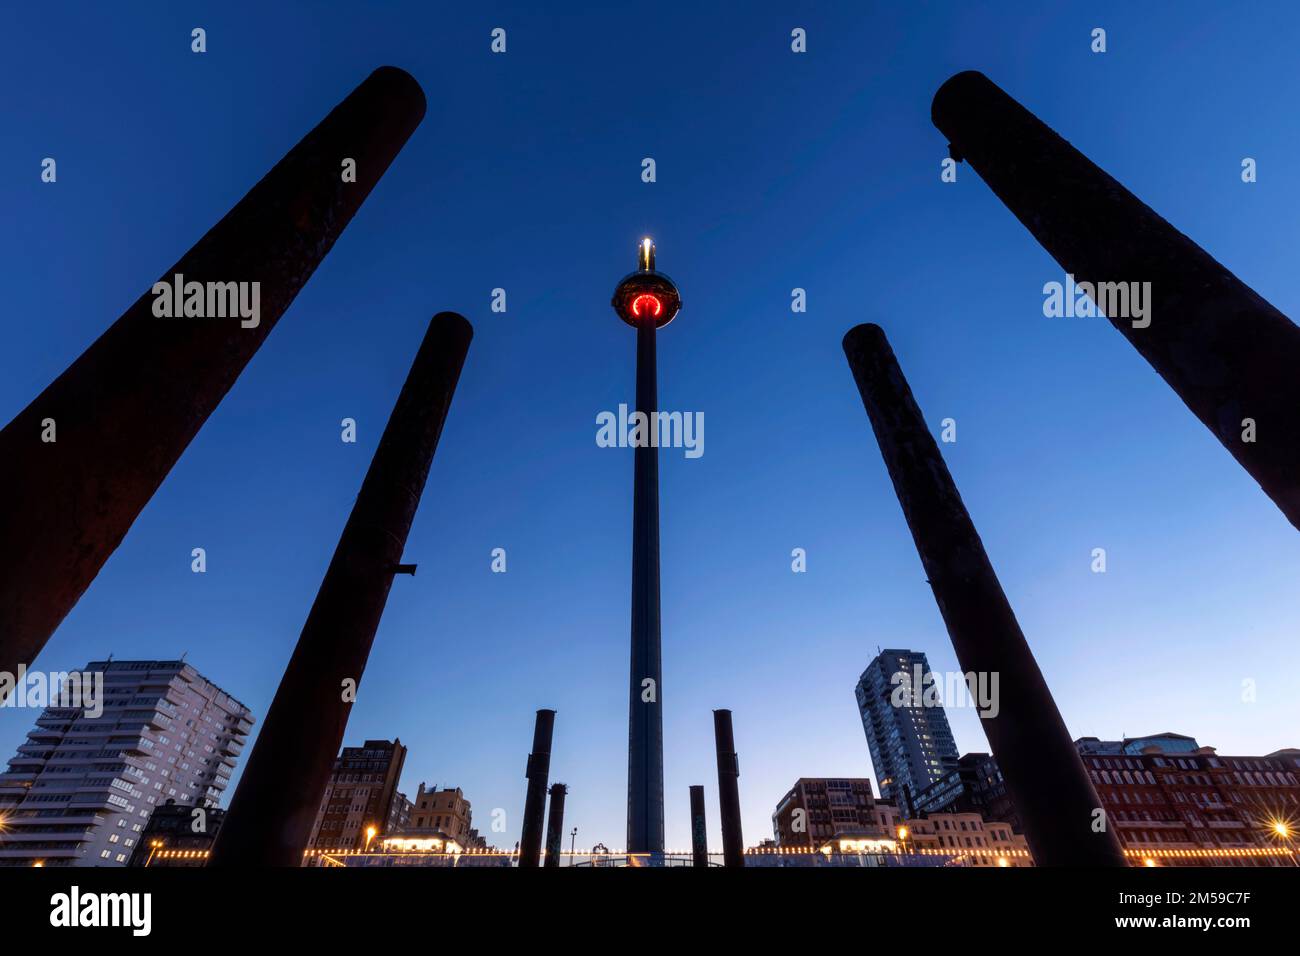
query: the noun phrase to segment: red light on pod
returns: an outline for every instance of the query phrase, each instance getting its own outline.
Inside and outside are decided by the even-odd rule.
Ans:
[[[649,294],[639,294],[632,302],[632,312],[634,316],[641,317],[643,313],[642,309],[646,309],[646,314],[652,314],[656,317],[660,316],[662,312],[662,304],[657,296]]]

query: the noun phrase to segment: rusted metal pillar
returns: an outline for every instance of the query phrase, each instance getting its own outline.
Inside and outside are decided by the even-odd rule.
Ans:
[[[539,867],[543,836],[543,828],[555,714],[555,710],[541,709],[536,712],[535,730],[532,750],[529,755],[526,772],[528,782],[522,827],[518,864],[519,868],[535,868]]]
[[[1098,283],[1150,283],[1146,317],[1110,316],[1110,320],[1270,497],[1293,525],[1300,529],[1300,361],[1300,328],[982,74],[965,72],[953,76],[939,88],[932,105],[932,121],[949,139],[953,156],[969,164],[1076,283],[1088,282],[1096,294]]]
[[[300,866],[395,574],[414,571],[414,565],[401,565],[402,554],[473,333],[470,324],[458,314],[443,311],[432,319],[381,439],[298,642],[254,746],[209,859],[209,866]]]
[[[426,100],[416,80],[397,68],[385,67],[374,72],[309,133],[161,278],[164,283],[243,283],[249,305],[257,282],[257,318],[156,317],[152,287],[0,433],[0,670],[15,672],[17,663],[30,664],[127,533],[131,525],[357,211],[423,117]],[[230,303],[223,290],[214,295],[204,285],[204,313]],[[356,160],[356,182],[343,182],[343,160]]]
[[[561,859],[564,818],[564,809],[568,786],[562,783],[555,783],[549,789],[550,800],[546,831],[546,846],[544,866],[548,868],[560,867]]]
[[[853,328],[842,343],[897,495],[961,667],[966,674],[998,675],[998,710],[980,715],[982,726],[1024,825],[1026,838],[1037,865],[1124,865],[1123,853],[1111,827],[1096,832],[1101,804],[941,455],[881,328],[868,324]]]
[[[738,756],[735,750],[731,710],[713,710],[719,789],[719,807],[725,867],[741,867],[745,865],[738,782],[739,773]]]
[[[692,863],[694,867],[707,867],[709,863],[708,859],[707,840],[704,794],[704,787],[700,785],[693,785],[689,787],[692,842]]]

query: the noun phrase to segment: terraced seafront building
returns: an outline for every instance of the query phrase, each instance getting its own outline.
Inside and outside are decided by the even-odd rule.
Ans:
[[[308,849],[320,847],[357,849],[367,846],[377,837],[401,828],[403,815],[409,821],[411,810],[408,800],[397,790],[408,749],[399,740],[364,740],[362,747],[343,747],[337,758],[324,791],[308,845]]]
[[[866,778],[800,778],[778,803],[772,815],[774,846],[780,848],[802,847],[814,850],[839,833],[878,830],[882,836],[888,834],[887,824],[878,818],[870,780]]]
[[[192,820],[204,820],[225,789],[254,720],[249,709],[184,661],[136,661],[90,661],[84,671],[103,676],[102,713],[90,717],[86,707],[46,707],[0,779],[0,866],[126,866],[154,809],[169,800],[191,808]]]

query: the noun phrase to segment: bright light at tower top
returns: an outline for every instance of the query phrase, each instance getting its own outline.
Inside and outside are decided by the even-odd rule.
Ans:
[[[639,249],[639,269],[642,271],[655,271],[655,245],[653,241],[650,237],[645,237],[641,242]]]

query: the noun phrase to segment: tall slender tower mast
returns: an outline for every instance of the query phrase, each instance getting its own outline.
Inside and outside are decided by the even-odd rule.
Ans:
[[[653,863],[662,859],[664,844],[664,812],[659,547],[659,511],[657,443],[648,441],[634,448],[634,498],[629,707],[628,806],[627,853],[649,854]],[[611,301],[618,316],[637,330],[636,410],[648,420],[647,439],[657,428],[656,332],[675,317],[681,306],[681,297],[673,280],[655,269],[655,244],[649,237],[639,244],[638,269],[621,279]]]

